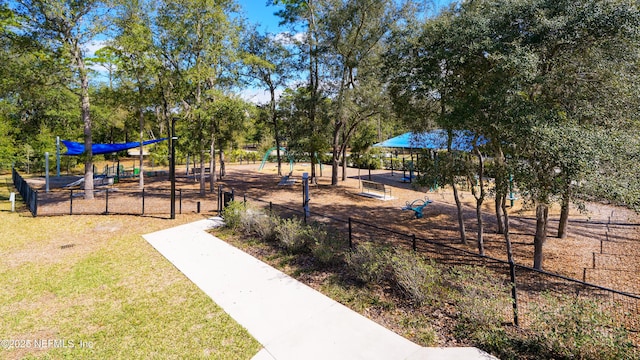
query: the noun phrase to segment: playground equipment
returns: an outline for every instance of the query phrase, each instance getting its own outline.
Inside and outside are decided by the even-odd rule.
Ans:
[[[425,199],[417,199],[411,202],[407,202],[405,206],[400,209],[403,210],[409,210],[414,211],[416,219],[421,219],[423,216],[423,210],[428,204],[432,203],[432,201],[425,197]]]
[[[263,169],[272,151],[276,149],[278,147],[272,147],[266,151],[265,155],[258,169],[258,171],[264,170]],[[289,160],[290,166],[290,173],[294,172],[293,171],[293,164],[294,162],[292,156],[290,156],[286,149],[280,146],[280,150],[286,155]]]

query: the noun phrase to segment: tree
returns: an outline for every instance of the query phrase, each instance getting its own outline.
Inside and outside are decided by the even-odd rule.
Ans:
[[[380,96],[382,85],[376,80],[382,77],[379,73],[380,57],[384,47],[386,38],[397,23],[404,18],[402,8],[393,1],[385,0],[353,1],[332,0],[326,2],[322,18],[319,22],[329,71],[327,81],[335,107],[332,125],[332,186],[338,183],[338,165],[344,153],[349,139],[359,124],[380,112],[379,107],[384,98]],[[368,96],[357,96],[356,90],[361,86],[372,90],[366,92]]]
[[[153,55],[154,47],[151,28],[151,21],[148,14],[153,8],[152,4],[146,1],[127,1],[122,4],[120,14],[114,17],[114,21],[117,27],[117,34],[114,40],[114,48],[120,67],[119,71],[122,75],[122,85],[128,84],[126,80],[131,79],[136,94],[132,99],[137,109],[138,117],[140,147],[139,152],[139,188],[144,189],[144,157],[143,144],[145,133],[145,113],[150,103],[154,78],[153,74],[156,66]]]
[[[504,0],[499,5],[483,1],[466,2],[441,14],[438,18],[425,24],[421,36],[409,41],[392,58],[402,65],[392,79],[392,93],[398,104],[408,104],[424,109],[423,113],[431,114],[432,104],[440,104],[439,125],[448,128],[468,129],[487,139],[486,151],[491,151],[494,159],[491,170],[496,178],[496,213],[504,228],[505,239],[509,249],[506,197],[509,174],[513,174],[523,195],[537,204],[537,229],[535,239],[534,267],[542,268],[542,250],[546,234],[549,204],[564,196],[562,223],[566,223],[567,199],[578,194],[586,179],[599,182],[603,178],[595,176],[593,162],[604,156],[601,145],[588,146],[589,151],[579,151],[580,134],[592,134],[612,126],[617,128],[628,126],[628,114],[637,111],[637,99],[630,90],[637,74],[632,64],[637,64],[637,51],[628,51],[629,47],[637,49],[637,37],[638,9],[630,1],[581,3],[538,0],[516,1]],[[405,60],[398,56],[403,50],[407,56]],[[480,188],[477,204],[482,197]]]
[[[276,90],[283,87],[295,76],[296,65],[295,60],[291,53],[284,44],[273,35],[270,34],[262,35],[254,31],[249,36],[245,51],[250,56],[246,56],[244,61],[249,68],[248,75],[268,88],[270,96],[268,111],[271,124],[273,128],[276,147],[278,176],[282,176],[281,165],[281,153],[280,151],[282,138],[280,130],[281,127],[279,117],[278,119]]]
[[[176,2],[164,2],[158,9],[158,48],[162,50],[163,63],[169,67],[171,72],[175,74],[175,82],[172,87],[172,91],[178,98],[183,111],[182,119],[190,123],[187,127],[190,131],[188,140],[199,157],[200,167],[204,170],[205,150],[210,148],[210,156],[214,156],[211,145],[213,137],[207,124],[208,112],[204,109],[216,100],[220,89],[226,87],[235,81],[231,67],[237,62],[238,38],[240,26],[231,15],[237,8],[235,2],[230,0],[220,1],[207,0],[201,1],[183,0]],[[205,195],[205,171],[200,171],[200,193]]]
[[[84,138],[85,152],[83,156],[85,165],[84,178],[85,198],[93,200],[93,179],[92,126],[90,112],[89,89],[89,72],[86,65],[84,45],[95,38],[97,34],[103,31],[103,27],[99,19],[103,15],[105,7],[102,1],[86,1],[80,2],[59,0],[55,1],[25,0],[27,1],[17,1],[11,4],[13,10],[24,23],[24,31],[39,42],[41,46],[47,48],[61,58],[64,64],[71,68],[76,80],[74,84],[68,84],[69,88],[75,92],[79,98]]]
[[[308,136],[316,131],[324,120],[317,114],[325,99],[321,84],[321,74],[322,58],[324,50],[320,41],[319,19],[321,15],[323,0],[268,0],[269,5],[284,5],[285,9],[275,12],[282,19],[281,24],[291,25],[294,29],[300,22],[307,30],[303,41],[298,44],[303,55],[300,62],[307,60],[308,77],[307,90],[297,94],[306,96],[304,103],[306,107],[305,123],[309,125],[306,135],[301,132],[300,136]],[[311,152],[309,154],[312,167],[311,172],[311,182],[317,182],[316,169],[317,160],[315,151],[321,147],[321,141],[312,140],[308,141],[302,141]]]

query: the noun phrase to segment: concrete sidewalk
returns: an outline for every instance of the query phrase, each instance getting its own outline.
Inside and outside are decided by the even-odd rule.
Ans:
[[[221,218],[212,218],[142,236],[250,333],[264,348],[253,358],[259,360],[316,359],[496,359],[475,348],[424,348],[379,325],[281,272],[206,232],[210,228],[221,225]]]

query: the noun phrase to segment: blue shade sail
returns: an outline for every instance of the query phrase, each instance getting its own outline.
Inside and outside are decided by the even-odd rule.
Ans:
[[[409,132],[403,134],[373,145],[374,147],[387,148],[422,149],[443,150],[447,150],[447,145],[448,135],[446,130],[437,129],[428,132],[418,133]],[[452,132],[453,136],[452,143],[452,150],[465,151],[471,151],[473,147],[474,134],[468,131],[456,130]],[[487,143],[486,138],[480,137],[478,140],[478,145],[482,145]]]
[[[140,142],[126,142],[128,143],[104,144],[93,144],[92,149],[93,155],[113,153],[134,148],[140,147]],[[67,147],[67,151],[64,155],[75,156],[80,155],[84,153],[85,149],[84,143],[74,142],[66,140],[62,140],[62,143]],[[159,139],[150,140],[142,142],[143,146],[167,140],[167,138],[163,138]]]

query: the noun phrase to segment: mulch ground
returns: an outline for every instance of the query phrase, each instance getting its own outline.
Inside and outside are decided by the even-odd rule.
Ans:
[[[338,186],[330,186],[331,167],[324,165],[317,183],[310,186],[310,209],[313,214],[319,214],[345,220],[351,218],[395,231],[477,252],[476,235],[475,199],[469,191],[461,190],[468,244],[461,244],[457,224],[456,208],[451,189],[447,187],[432,191],[401,181],[402,173],[385,170],[361,171],[349,168],[346,181],[339,182]],[[549,236],[544,248],[544,266],[545,270],[617,290],[640,295],[640,216],[629,209],[604,204],[588,203],[584,214],[575,209],[571,212],[567,239],[556,238],[559,210],[554,206],[550,212]],[[79,188],[72,192],[62,188],[80,176],[64,176],[59,178],[51,177],[49,194],[44,192],[44,178],[35,178],[28,180],[33,187],[39,189],[38,215],[52,215],[94,213],[139,214],[168,216],[170,207],[169,184],[167,176],[145,177],[145,195],[143,201],[138,179],[122,179],[119,183],[99,189],[94,200],[85,200]],[[237,200],[246,196],[248,201],[265,207],[271,201],[278,211],[278,205],[302,211],[302,172],[311,172],[310,164],[296,164],[291,178],[297,181],[292,185],[280,186],[275,164],[268,164],[262,171],[258,171],[258,164],[228,165],[226,174],[215,186],[222,185],[227,192],[233,189]],[[511,238],[515,262],[527,266],[533,263],[533,237],[535,230],[535,214],[518,199],[510,211]],[[177,198],[182,200],[176,208],[176,212],[189,213],[200,212],[213,215],[217,212],[217,191],[210,192],[208,183],[202,197],[198,181],[185,175],[186,168],[177,168]],[[492,198],[486,198],[483,208],[485,250],[487,255],[500,259],[506,259],[505,243],[502,235],[496,234],[496,225]],[[359,179],[384,183],[391,191],[391,199],[363,196]],[[424,217],[417,220],[412,211],[400,210],[410,201],[426,198],[433,202],[423,209]],[[399,237],[404,246],[410,246],[410,239]],[[283,166],[283,172],[288,172],[288,166]]]

